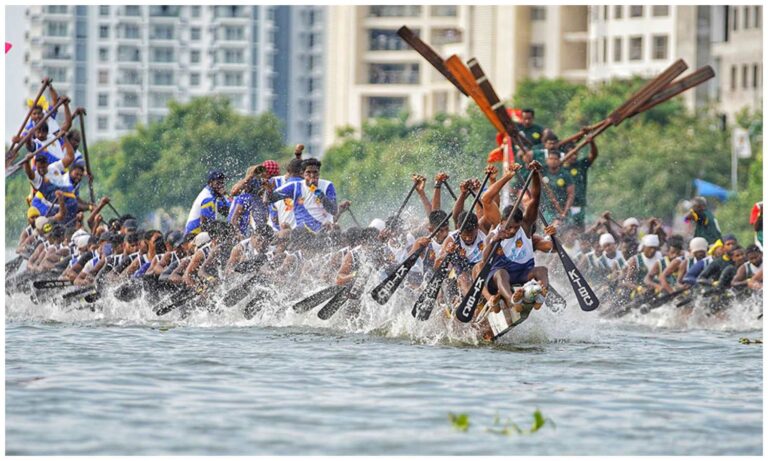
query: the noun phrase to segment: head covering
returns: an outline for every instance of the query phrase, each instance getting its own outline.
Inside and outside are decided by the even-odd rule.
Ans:
[[[82,229],[79,229],[73,233],[71,237],[71,241],[74,242],[76,238],[77,238],[84,235],[87,236],[90,234],[86,231]]]
[[[715,250],[716,250],[724,245],[723,244],[722,240],[718,239],[717,241],[712,244],[709,248],[708,253],[710,256],[714,254]]]
[[[386,224],[383,220],[379,218],[374,218],[370,223],[368,227],[376,228],[380,233],[384,228],[385,228]]]
[[[615,240],[613,236],[609,233],[602,233],[599,238],[599,242],[600,246],[603,246],[607,244],[615,244]]]
[[[631,218],[627,218],[623,223],[623,227],[627,227],[632,225],[639,226],[639,221],[635,218],[633,217],[629,217]]]
[[[104,241],[109,241],[113,239],[113,235],[109,232],[102,232],[102,233],[99,237],[99,242]]]
[[[76,247],[81,250],[87,248],[88,245],[91,238],[89,234],[84,234],[86,235],[81,235],[76,238],[73,238],[73,241]]]
[[[226,176],[222,171],[218,170],[210,170],[208,174],[207,182],[211,182],[219,180],[226,180]]]
[[[195,236],[194,241],[195,246],[198,248],[210,242],[212,240],[207,232],[201,232]]]
[[[40,216],[40,213],[38,209],[34,207],[30,207],[27,212],[27,218],[35,218]]]
[[[35,229],[41,232],[42,232],[45,225],[50,223],[49,222],[49,218],[42,216],[38,216],[35,220]]]
[[[194,240],[196,236],[197,235],[190,233],[186,233],[182,239],[181,244],[182,245]]]
[[[643,248],[648,247],[654,247],[658,248],[659,246],[659,238],[657,234],[647,234],[641,239],[641,244]]]
[[[694,237],[689,243],[689,248],[691,252],[704,251],[706,252],[708,248],[708,244],[706,240],[702,237]]]
[[[733,241],[738,242],[738,241],[737,237],[733,234],[728,234],[723,238],[723,242]]]
[[[276,161],[272,160],[267,160],[262,163],[270,177],[274,176],[278,176],[280,173],[280,169],[279,165]]]
[[[172,231],[166,236],[166,241],[171,244],[172,248],[176,248],[182,244],[184,239],[183,234],[179,231]]]

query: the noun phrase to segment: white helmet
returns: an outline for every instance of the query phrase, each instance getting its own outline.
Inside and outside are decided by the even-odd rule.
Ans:
[[[599,242],[600,246],[604,246],[608,244],[615,244],[615,240],[613,236],[609,233],[604,233],[600,235]]]
[[[386,227],[386,225],[385,221],[379,218],[374,218],[370,223],[368,227],[372,227],[375,228],[380,232]]]
[[[689,243],[689,249],[691,252],[704,251],[706,252],[708,249],[708,244],[707,240],[702,237],[694,237]]]
[[[194,242],[196,248],[199,248],[204,245],[210,242],[212,240],[207,232],[201,232],[195,237]]]
[[[628,218],[623,222],[623,227],[626,227],[634,225],[635,226],[639,226],[639,222],[636,218],[632,217]]]
[[[653,247],[658,248],[660,244],[658,235],[656,234],[647,234],[641,239],[641,244],[643,248],[649,247]]]

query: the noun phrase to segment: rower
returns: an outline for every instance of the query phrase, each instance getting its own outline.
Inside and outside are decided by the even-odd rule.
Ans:
[[[616,242],[612,234],[606,232],[600,235],[599,239],[599,243],[602,249],[602,254],[599,259],[600,264],[607,279],[612,280],[618,279],[627,266],[626,260],[621,252],[617,250]]]
[[[487,261],[490,257],[489,253],[497,241],[502,242],[499,246],[488,276],[487,290],[490,297],[488,301],[495,311],[499,312],[498,302],[502,298],[508,308],[514,305],[512,286],[517,285],[522,285],[531,280],[536,279],[541,283],[545,296],[547,288],[547,276],[545,272],[535,267],[534,259],[533,230],[538,214],[540,195],[541,165],[535,161],[529,164],[528,169],[532,171],[533,176],[529,188],[531,199],[524,212],[518,208],[513,212],[508,227],[502,228],[512,211],[511,206],[504,210],[501,223],[487,237],[483,254],[483,259]],[[475,271],[479,270],[478,264]]]
[[[646,234],[641,241],[641,252],[633,257],[628,261],[622,286],[630,290],[630,298],[634,298],[635,295],[643,292],[648,288],[654,288],[654,285],[643,286],[644,281],[650,268],[657,264],[662,258],[659,248],[659,237],[655,234]]]
[[[234,273],[238,264],[250,261],[255,261],[261,256],[265,258],[274,235],[272,227],[265,223],[257,227],[250,237],[241,241],[232,248],[226,268],[226,274],[230,274]]]
[[[479,230],[478,217],[472,212],[462,211],[458,218],[459,223],[465,223],[462,231],[458,229],[450,233],[443,243],[438,256],[434,263],[435,267],[439,267],[447,256],[451,259],[451,266],[457,275],[457,282],[462,295],[467,293],[472,283],[471,273],[475,265],[481,261],[485,243],[486,234]]]
[[[185,229],[185,234],[190,233],[197,234],[204,230],[207,223],[216,220],[218,214],[228,214],[230,205],[229,201],[225,196],[224,182],[226,179],[226,175],[222,171],[214,170],[209,172],[206,185],[194,201],[186,222]]]
[[[49,157],[42,152],[37,154],[34,159],[34,171],[29,162],[24,162],[24,170],[32,187],[37,191],[31,203],[31,207],[36,208],[41,216],[53,214],[50,209],[54,204],[56,190],[61,190],[67,194],[71,194],[71,198],[75,197],[73,190],[72,177],[67,171],[74,161],[74,151],[68,141],[64,139],[65,156],[60,160],[50,163]],[[83,171],[79,169],[81,177]]]
[[[542,212],[547,222],[555,224],[555,221],[559,221],[563,224],[568,223],[568,218],[575,196],[575,188],[571,176],[561,167],[560,152],[556,150],[547,151],[547,167],[543,172],[542,181],[548,185],[548,190],[544,190],[548,198],[544,203]]]
[[[702,237],[706,239],[709,244],[711,244],[722,238],[718,222],[714,216],[708,209],[707,201],[704,197],[698,196],[691,199],[692,207],[684,218],[686,222],[692,222],[695,224],[694,237]]]
[[[732,287],[746,287],[755,274],[762,269],[762,252],[758,246],[753,244],[746,248],[746,254],[748,261],[741,265],[738,269],[731,283]]]
[[[275,231],[283,229],[289,229],[295,225],[295,216],[293,212],[293,201],[290,197],[282,200],[272,203],[270,207],[270,223]],[[270,180],[273,190],[291,182],[300,182],[304,179],[302,175],[302,160],[300,156],[291,160],[286,168],[287,172],[285,176],[273,176]]]
[[[672,290],[668,283],[674,283],[675,279],[673,275],[663,276],[666,270],[683,252],[683,240],[681,236],[672,236],[667,240],[668,249],[667,254],[662,256],[657,263],[652,266],[644,278],[644,282],[646,286],[653,287],[654,291],[658,293],[662,292],[671,293]],[[657,235],[655,234],[647,234],[650,235]]]
[[[304,181],[287,183],[268,194],[268,201],[272,203],[289,198],[293,201],[296,221],[291,228],[304,227],[316,232],[320,230],[324,225],[332,225],[333,217],[337,211],[335,187],[331,181],[320,179],[320,172],[321,162],[313,157],[302,162]]]
[[[199,232],[194,240],[195,251],[184,271],[181,281],[187,286],[191,288],[195,287],[199,281],[198,274],[198,270],[208,257],[212,250],[212,246],[215,244],[207,232]]]

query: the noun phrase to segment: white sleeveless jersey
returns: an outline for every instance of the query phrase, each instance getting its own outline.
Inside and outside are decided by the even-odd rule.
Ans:
[[[520,264],[525,264],[534,259],[534,252],[532,239],[526,235],[522,225],[515,234],[514,236],[501,242],[500,247],[505,257],[512,262]],[[498,232],[498,225],[489,235],[490,238]]]
[[[467,259],[472,264],[478,263],[482,258],[482,253],[485,247],[485,240],[487,236],[483,232],[478,230],[476,238],[472,244],[468,245],[461,238],[457,229],[456,231],[451,232],[448,237],[453,239],[459,246],[457,253],[459,257]]]
[[[607,256],[605,252],[601,255],[599,259],[602,265],[607,269],[613,270],[617,268],[622,270],[626,265],[627,263],[622,253],[617,250],[613,258]]]

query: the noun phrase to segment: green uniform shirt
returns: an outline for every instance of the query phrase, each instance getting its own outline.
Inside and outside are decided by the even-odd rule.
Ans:
[[[704,237],[710,245],[722,238],[722,236],[715,218],[709,210],[704,210],[703,212],[697,213],[698,219],[695,223],[694,237]]]
[[[564,209],[567,199],[567,189],[573,182],[572,178],[565,169],[561,167],[556,173],[553,173],[546,167],[542,169],[542,182],[548,185],[557,201],[559,207],[565,211],[568,216],[568,211]],[[546,191],[546,186],[542,184],[541,198],[542,212],[549,223],[558,215],[557,208],[551,203],[550,194]]]
[[[562,164],[561,169],[565,169],[572,178],[575,188],[575,194],[573,204],[576,207],[586,207],[587,203],[587,176],[588,170],[591,166],[591,163],[588,158],[582,158],[568,164]]]
[[[533,156],[533,160],[537,161],[544,167],[546,167],[546,149],[542,148],[533,148],[532,150]],[[520,173],[525,179],[527,177],[530,171],[527,169],[527,165],[523,164]]]
[[[530,128],[526,128],[521,125],[517,126],[518,130],[522,132],[523,134],[531,143],[534,146],[538,145],[542,143],[542,138],[543,128],[536,124],[532,124]]]

